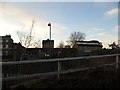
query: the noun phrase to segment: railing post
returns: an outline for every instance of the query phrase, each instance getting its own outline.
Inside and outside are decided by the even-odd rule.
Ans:
[[[116,56],[116,69],[118,70],[119,65],[119,61],[118,54]]]
[[[60,76],[61,64],[59,60],[58,61],[58,78],[59,80]]]

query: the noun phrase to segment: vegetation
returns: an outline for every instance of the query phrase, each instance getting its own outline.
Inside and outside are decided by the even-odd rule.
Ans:
[[[22,31],[24,30],[18,30],[16,33],[19,39],[20,44],[25,47],[25,48],[21,56],[20,61],[23,59],[24,55],[26,52],[26,48],[30,48],[28,47],[33,46],[35,48],[39,48],[40,46],[40,40],[34,40],[34,37],[32,35],[35,21],[33,19],[32,24],[29,31],[27,32]]]
[[[18,30],[16,33],[19,39],[19,41],[23,47],[24,46],[26,48],[30,47],[31,46],[36,47],[40,47],[40,40],[34,40],[34,38],[32,34],[33,34],[33,30],[35,21],[33,19],[32,24],[29,31],[27,32],[22,31],[24,30]]]
[[[58,44],[58,48],[64,48],[65,45],[63,41],[62,41]]]
[[[50,76],[44,79],[41,79],[35,83],[32,83],[32,85],[24,86],[27,88],[36,88],[34,89],[39,88],[120,88],[120,83],[119,78],[120,80],[120,74],[119,70],[116,70],[115,66],[110,67],[108,66],[106,67],[97,68],[93,70],[89,70],[83,71],[72,73],[64,74],[60,75],[60,79],[57,78],[57,76]]]
[[[84,40],[86,35],[84,33],[78,32],[72,32],[69,38],[72,42],[75,41],[79,41]]]
[[[119,44],[116,44],[114,41],[112,44],[108,44],[111,49],[118,49],[119,48]]]
[[[71,45],[76,41],[80,41],[84,40],[86,36],[85,33],[79,32],[81,31],[77,32],[75,31],[71,33],[68,41],[66,42]]]

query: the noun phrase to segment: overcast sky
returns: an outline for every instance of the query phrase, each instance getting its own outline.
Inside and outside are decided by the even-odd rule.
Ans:
[[[5,2],[7,3],[2,3],[0,9],[0,35],[12,34],[11,35],[15,42],[19,42],[16,33],[17,30],[24,30],[24,32],[27,32],[29,29],[32,23],[33,18],[35,21],[35,23],[33,31],[33,36],[34,36],[39,39],[44,40],[48,39],[49,37],[49,28],[47,25],[50,21],[52,25],[52,39],[55,40],[55,47],[60,41],[64,41],[65,42],[73,31],[78,31],[82,32],[86,34],[86,40],[98,40],[103,43],[104,47],[108,47],[108,43],[112,43],[113,41],[117,42],[118,40],[118,3],[116,2],[68,2],[42,2]],[[15,0],[11,0],[13,1]]]

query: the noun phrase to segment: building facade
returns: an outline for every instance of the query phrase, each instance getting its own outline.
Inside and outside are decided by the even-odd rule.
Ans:
[[[2,60],[3,61],[7,61],[11,60],[9,61],[13,60],[11,61],[15,60],[19,60],[20,57],[22,52],[23,52],[24,47],[19,43],[13,43],[13,38],[12,40],[11,35],[7,35],[5,36],[0,36],[0,52]]]
[[[52,40],[46,39],[48,40],[43,40],[42,43],[43,48],[54,48],[54,40]]]
[[[74,48],[27,48],[26,51],[26,57],[24,57],[25,60],[29,60],[42,59],[57,58],[73,57],[76,57],[78,53],[76,49]]]
[[[90,41],[77,41],[73,44],[73,48],[70,48],[70,46],[66,46],[65,48],[54,48],[54,40],[48,40],[50,39],[44,40],[43,39],[42,45],[43,43],[43,48],[27,48],[23,47],[20,43],[14,43],[13,40],[10,35],[5,35],[7,36],[0,36],[0,57],[2,61],[9,61],[13,60],[15,61],[20,60],[20,59],[22,56],[23,55],[23,60],[33,60],[37,59],[54,58],[60,58],[71,57],[82,56],[86,54],[86,53],[90,54],[93,51],[98,51],[102,50],[102,43],[98,41],[94,40]],[[25,51],[25,53],[23,52]],[[22,54],[24,53],[24,55]]]
[[[81,52],[88,52],[95,51],[102,50],[102,43],[98,41],[94,40],[90,41],[78,41],[74,42],[73,47],[73,48],[77,48],[77,50],[79,50]]]

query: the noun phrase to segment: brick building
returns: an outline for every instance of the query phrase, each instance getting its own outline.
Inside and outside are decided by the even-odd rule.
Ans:
[[[20,57],[24,49],[24,47],[19,43],[14,43],[12,37],[11,39],[11,35],[8,35],[4,36],[0,36],[0,54],[3,62],[4,61],[8,61],[11,60],[9,61],[13,60],[11,61],[15,60],[19,60]]]
[[[46,39],[48,40],[43,40],[42,42],[43,48],[54,48],[54,40],[52,40]]]

